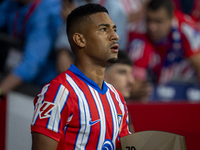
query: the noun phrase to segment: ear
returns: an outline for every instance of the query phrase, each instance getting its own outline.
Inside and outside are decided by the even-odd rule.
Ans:
[[[77,46],[81,47],[85,47],[86,41],[83,34],[78,33],[74,33],[73,38],[74,43],[75,42]]]

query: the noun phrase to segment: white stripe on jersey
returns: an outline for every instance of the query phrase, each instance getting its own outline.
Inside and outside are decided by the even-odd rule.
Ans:
[[[96,104],[100,119],[100,131],[98,132],[100,132],[97,148],[95,149],[102,149],[102,146],[105,140],[106,132],[106,126],[105,115],[103,105],[99,95],[97,91],[92,88],[93,87],[88,86],[90,90]]]
[[[114,143],[114,147],[115,146],[115,142],[117,138],[119,131],[118,120],[117,116],[118,116],[116,108],[115,103],[114,103],[110,93],[109,90],[106,92],[106,96],[108,100],[109,105],[110,105],[112,117],[113,125],[113,133],[112,142]],[[115,147],[113,148],[115,149]]]
[[[122,112],[123,117],[125,114],[125,107],[128,108],[125,106],[124,106],[122,102],[118,93],[113,86],[107,83],[106,83],[110,90],[111,89],[115,94],[115,96],[119,103],[120,108]],[[127,113],[127,116],[126,121],[128,125],[129,123],[129,118]],[[130,135],[131,133],[129,130],[128,126],[127,125],[127,129],[129,132]]]
[[[106,83],[110,90],[113,91],[118,102],[121,110],[122,112],[123,117],[125,113],[125,108],[118,93],[113,86],[107,83]]]
[[[50,85],[51,84],[46,84],[48,85],[45,85],[42,89],[41,93],[37,95],[38,97],[38,99],[34,107],[34,113],[32,121],[32,125],[34,125],[40,113],[40,108],[42,104],[42,100],[43,101],[45,97],[45,93],[46,93]]]
[[[114,87],[110,84],[107,83],[107,85],[111,91],[113,91],[118,102],[121,110],[122,112],[122,117],[124,117],[125,113],[125,106],[124,106],[120,97],[118,93]],[[126,122],[128,120],[128,116],[127,115]],[[120,127],[119,132],[121,132],[121,128]],[[123,123],[124,122],[120,123],[123,124]],[[123,120],[123,119],[122,118],[122,120]]]
[[[84,94],[82,91],[74,81],[68,74],[67,76],[67,80],[74,90],[78,97],[79,110],[80,114],[80,125],[79,134],[78,132],[77,137],[75,145],[76,145],[75,150],[85,149],[86,146],[89,138],[89,136],[91,129],[91,125],[90,127],[89,122],[91,118],[91,116],[88,103]]]
[[[56,104],[56,109],[53,109],[51,112],[51,113],[50,117],[48,121],[47,128],[54,131],[58,133],[59,132],[60,118],[61,120],[60,115],[67,101],[67,98],[69,94],[69,92],[61,83],[60,85],[56,95],[53,103]]]

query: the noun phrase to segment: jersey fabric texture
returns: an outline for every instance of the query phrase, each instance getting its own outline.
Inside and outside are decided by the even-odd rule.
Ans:
[[[171,33],[168,36],[168,37],[162,40],[157,43],[152,43],[146,34],[138,34],[130,33],[129,40],[130,40],[129,45],[129,55],[134,62],[135,68],[135,73],[138,67],[141,70],[141,68],[145,69],[149,68],[153,73],[153,77],[157,77],[154,79],[156,84],[166,84],[174,82],[181,82],[181,84],[176,88],[180,90],[180,87],[183,87],[182,91],[178,91],[179,95],[183,95],[184,92],[187,93],[185,90],[196,82],[196,75],[194,69],[191,65],[188,59],[189,58],[200,53],[200,34],[198,30],[195,25],[195,23],[186,16],[180,13],[175,12],[176,16],[173,20]],[[186,98],[185,96],[181,98]]]
[[[35,104],[34,113],[31,129],[32,132],[38,132],[48,136],[59,142],[57,150],[74,149],[99,149],[97,150],[106,149],[113,150],[120,146],[120,137],[122,137],[129,134],[128,125],[128,119],[127,108],[123,96],[111,85],[103,81],[103,89],[101,90],[97,84],[93,81],[85,76],[76,66],[72,65],[67,71],[63,73],[58,76],[48,84],[44,86],[42,90],[34,100],[34,106]]]
[[[13,1],[9,0],[6,0],[1,3],[0,8],[0,28],[6,26],[9,34],[10,35],[16,34],[14,36],[21,39],[25,41],[23,48],[23,58],[19,64],[14,68],[13,73],[20,78],[27,82],[33,81],[33,80],[43,85],[48,83],[58,75],[55,68],[55,59],[49,57],[53,49],[54,43],[58,28],[61,23],[61,18],[60,14],[61,4],[59,0],[35,0],[30,3],[26,5],[22,5],[18,2]]]

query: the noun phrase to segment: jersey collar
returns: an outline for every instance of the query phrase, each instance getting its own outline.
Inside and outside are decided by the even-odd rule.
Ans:
[[[79,78],[85,82],[99,92],[99,93],[104,94],[105,94],[108,88],[104,80],[103,82],[103,86],[102,91],[100,88],[94,81],[87,77],[73,64],[72,64],[69,69],[69,70],[79,77]]]

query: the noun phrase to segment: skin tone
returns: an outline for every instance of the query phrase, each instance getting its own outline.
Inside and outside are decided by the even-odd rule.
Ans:
[[[81,32],[84,34],[75,33],[73,37],[74,41],[79,47],[79,52],[75,52],[75,64],[87,77],[91,79],[98,84],[101,89],[102,89],[102,85],[104,77],[105,67],[111,62],[116,60],[118,56],[118,49],[119,45],[118,45],[117,41],[119,38],[117,34],[116,33],[116,27],[107,13],[98,13],[91,15],[89,19],[89,23],[87,22],[84,23],[85,27],[83,30],[83,27]]]
[[[106,81],[111,84],[118,90],[120,91],[125,98],[129,98],[130,96],[132,84],[134,83],[134,79],[132,73],[132,66],[125,64],[116,63],[106,69],[105,77],[105,81]]]
[[[72,49],[75,55],[75,64],[87,77],[91,79],[98,84],[102,90],[102,86],[104,78],[105,67],[109,64],[111,60],[116,60],[118,53],[118,45],[117,41],[119,37],[116,33],[116,27],[107,13],[101,12],[103,13],[97,13],[89,16],[89,18],[85,21],[81,23],[81,29],[73,29],[77,32],[70,32],[69,39],[74,39],[71,41]],[[33,143],[32,146],[32,150],[56,150],[58,142],[44,135],[34,132],[36,133],[32,133],[32,139]]]
[[[165,8],[161,8],[157,10],[153,10],[149,9],[147,11],[147,33],[150,39],[154,42],[158,42],[164,38],[170,33],[171,29],[172,21],[172,17],[168,15],[168,14]]]

